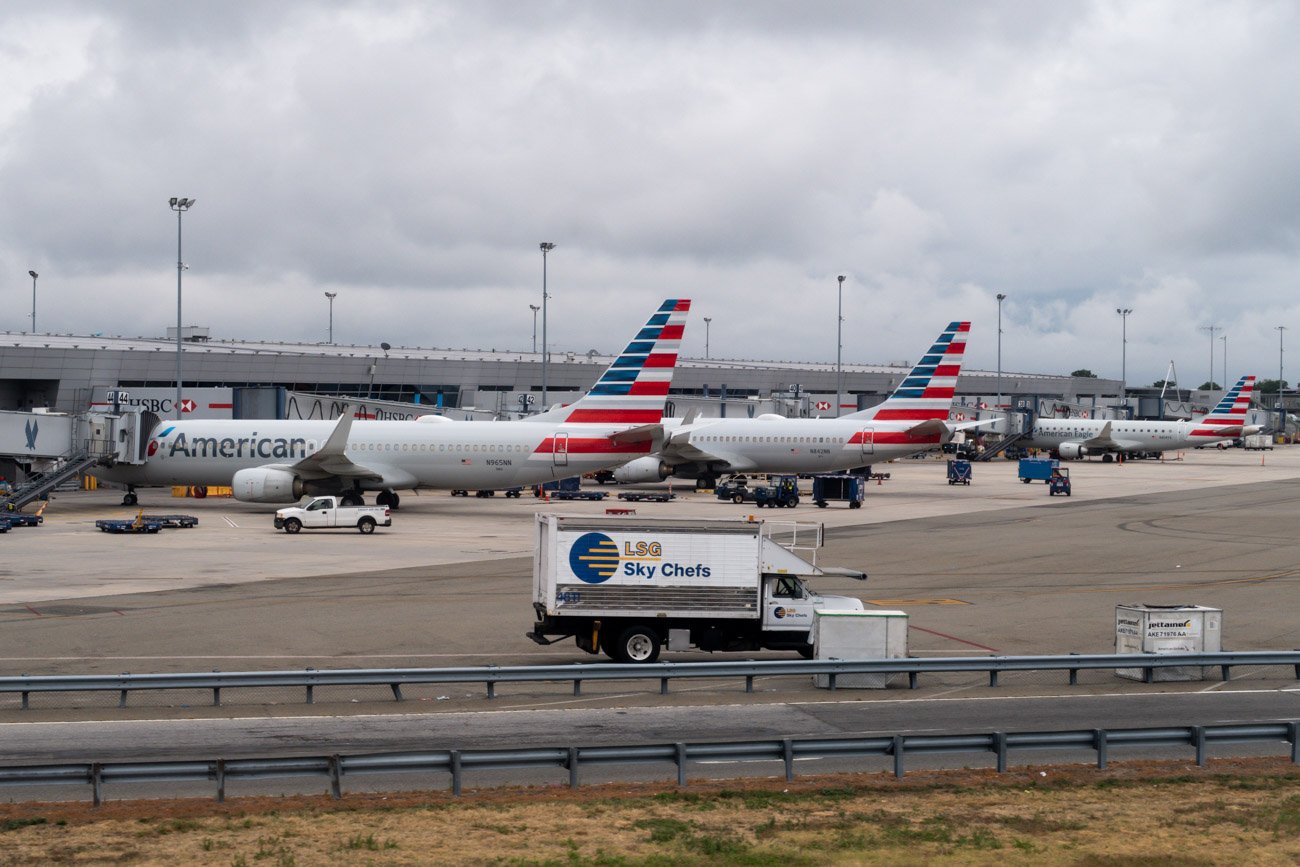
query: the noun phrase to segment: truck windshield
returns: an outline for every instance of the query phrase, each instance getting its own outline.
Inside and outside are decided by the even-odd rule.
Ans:
[[[797,578],[791,577],[778,577],[773,595],[777,597],[796,599],[803,597],[803,589],[802,584]]]

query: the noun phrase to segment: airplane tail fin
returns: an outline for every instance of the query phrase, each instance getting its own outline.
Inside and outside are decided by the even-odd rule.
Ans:
[[[677,360],[690,303],[690,299],[669,299],[664,301],[617,358],[582,398],[567,406],[552,408],[527,420],[557,423],[578,423],[643,425],[661,423],[669,388]]]
[[[1210,436],[1233,437],[1241,435],[1245,425],[1256,378],[1254,375],[1243,375],[1232,388],[1228,390],[1210,413],[1199,421],[1190,435],[1194,436]]]
[[[930,349],[886,400],[876,406],[840,418],[886,421],[946,421],[950,414],[957,379],[963,361],[970,321],[958,321],[949,324]]]

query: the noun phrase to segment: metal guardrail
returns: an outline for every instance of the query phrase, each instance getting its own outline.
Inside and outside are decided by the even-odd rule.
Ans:
[[[579,788],[581,767],[642,764],[673,764],[677,771],[677,786],[686,787],[689,763],[704,761],[781,761],[787,782],[795,779],[795,760],[813,758],[892,757],[895,778],[903,779],[907,755],[995,754],[997,772],[1006,772],[1012,750],[1084,750],[1094,752],[1098,769],[1106,769],[1112,747],[1193,747],[1198,766],[1205,766],[1211,745],[1250,743],[1289,743],[1291,762],[1300,764],[1300,722],[1283,721],[1226,725],[986,733],[944,735],[896,734],[879,736],[805,739],[785,738],[730,742],[702,742],[584,747],[568,746],[535,748],[452,750],[375,754],[107,763],[97,762],[0,767],[0,786],[90,784],[94,806],[102,804],[104,785],[114,783],[215,782],[217,801],[224,801],[228,781],[304,777],[328,777],[332,797],[342,798],[344,777],[414,772],[450,774],[452,794],[460,796],[467,770],[554,768],[568,771],[570,787]]]
[[[532,666],[327,670],[96,675],[0,676],[0,694],[21,694],[22,709],[28,709],[30,693],[118,691],[120,707],[124,707],[131,691],[197,689],[212,690],[213,706],[220,706],[222,689],[249,688],[304,688],[306,704],[313,704],[315,687],[364,686],[389,686],[396,701],[403,701],[403,685],[484,683],[488,699],[494,698],[497,683],[572,682],[574,695],[580,695],[584,681],[659,680],[661,694],[668,694],[671,679],[744,678],[746,692],[752,692],[754,679],[764,677],[827,675],[829,689],[836,690],[838,678],[848,675],[908,675],[910,689],[917,688],[919,676],[927,673],[986,672],[990,687],[997,686],[1001,672],[1068,671],[1070,685],[1076,685],[1079,671],[1112,669],[1141,670],[1143,682],[1155,682],[1157,670],[1169,668],[1218,667],[1225,682],[1233,668],[1249,666],[1292,666],[1295,678],[1300,681],[1300,651],[1251,651],[1235,652],[1164,654],[1116,654],[848,660],[796,660],[623,664],[576,664]]]

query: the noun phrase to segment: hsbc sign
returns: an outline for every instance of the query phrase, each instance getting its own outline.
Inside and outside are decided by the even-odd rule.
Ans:
[[[128,390],[96,388],[91,408],[98,411],[111,412],[113,408],[113,396],[117,397],[120,408],[136,408],[153,413],[162,418],[176,418],[175,388],[149,388],[133,387]],[[233,388],[195,388],[183,390],[180,408],[182,417],[186,419],[233,419]]]

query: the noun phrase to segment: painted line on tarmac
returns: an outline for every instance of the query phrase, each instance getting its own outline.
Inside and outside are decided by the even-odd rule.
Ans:
[[[913,629],[943,638],[965,644],[992,653],[999,653],[1000,651],[974,642],[958,638],[954,636],[921,627],[915,625],[909,624],[909,629]]]

